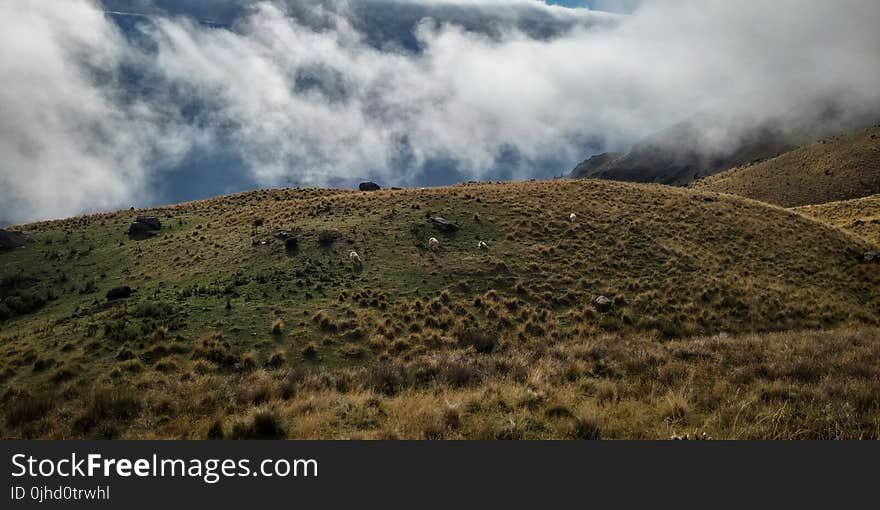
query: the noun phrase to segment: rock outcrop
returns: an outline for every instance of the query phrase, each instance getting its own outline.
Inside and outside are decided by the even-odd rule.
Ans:
[[[440,216],[429,216],[428,220],[431,225],[438,230],[450,233],[459,230],[458,226],[444,218]]]
[[[142,216],[138,216],[135,222],[131,223],[128,230],[129,237],[130,236],[137,239],[143,239],[155,236],[157,231],[162,230],[162,225],[160,219],[156,217]]]
[[[112,289],[107,292],[107,301],[115,301],[128,298],[132,296],[133,291],[130,287],[126,286],[120,286]]]

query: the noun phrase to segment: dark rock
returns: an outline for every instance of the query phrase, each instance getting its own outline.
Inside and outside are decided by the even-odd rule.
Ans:
[[[373,182],[364,182],[359,185],[359,190],[363,192],[370,192],[377,191],[381,190],[381,186]]]
[[[150,230],[157,231],[162,229],[162,225],[160,219],[157,217],[141,216],[136,217],[136,222],[146,225]]]
[[[139,222],[134,222],[130,224],[128,231],[128,235],[134,238],[142,239],[155,236],[155,232],[147,225],[143,223]]]
[[[162,227],[161,221],[157,217],[143,216],[138,216],[135,222],[131,223],[128,230],[129,236],[136,239],[144,239],[152,237],[156,235],[155,232],[160,231]]]
[[[21,247],[29,243],[34,241],[32,236],[30,234],[23,232],[4,230],[0,229],[0,250],[7,250]]]
[[[130,298],[133,292],[131,288],[127,286],[112,288],[107,294],[107,301],[113,301]]]
[[[287,238],[284,242],[285,242],[285,249],[288,251],[296,251],[298,248],[298,238],[295,236]]]
[[[440,216],[430,216],[428,220],[435,228],[441,231],[446,232],[453,232],[458,231],[459,227],[444,218]]]
[[[612,300],[605,296],[599,296],[595,301],[595,306],[596,310],[602,313],[606,313],[611,309],[613,302]]]

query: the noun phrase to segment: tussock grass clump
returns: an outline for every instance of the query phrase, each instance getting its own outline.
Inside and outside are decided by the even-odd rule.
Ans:
[[[159,326],[154,330],[153,337],[153,342],[159,342],[165,340],[168,336],[169,332],[169,328],[165,326]]]
[[[318,347],[314,342],[310,342],[302,349],[301,353],[303,357],[309,359],[315,359],[318,355]]]
[[[221,366],[231,367],[236,364],[239,360],[231,351],[231,346],[220,333],[211,333],[199,339],[192,355],[193,359],[199,360],[200,359],[209,361]]]
[[[678,424],[683,423],[687,423],[687,419],[690,407],[688,400],[685,396],[679,393],[671,393],[665,396],[660,408],[662,417],[669,422]]]
[[[286,364],[286,357],[284,351],[276,351],[270,356],[267,362],[267,366],[274,368],[279,368]]]
[[[234,419],[229,428],[229,432],[226,438],[236,440],[264,440],[285,439],[288,435],[281,419],[275,411],[265,408],[259,408],[254,410],[244,417]]]
[[[250,352],[242,355],[239,361],[238,365],[241,370],[246,371],[251,371],[257,369],[257,358],[255,353]]]
[[[571,430],[572,438],[579,440],[592,441],[596,441],[602,439],[602,433],[596,417],[588,414],[583,414],[572,418],[573,422]]]
[[[338,330],[338,326],[331,316],[325,311],[321,311],[313,316],[312,321],[314,323],[318,326],[321,331],[328,332],[335,332]]]
[[[101,428],[105,432],[115,433],[115,428],[117,424],[125,425],[141,411],[142,403],[134,394],[127,391],[108,388],[96,388],[92,392],[87,406],[74,422],[74,429],[87,433],[97,428]]]
[[[24,392],[7,392],[3,399],[4,405],[6,409],[5,415],[7,427],[18,427],[35,421],[46,415],[46,414],[54,405],[54,399],[47,395],[40,395],[34,396]]]
[[[206,439],[211,440],[221,440],[225,437],[223,429],[223,423],[219,420],[215,420],[208,429],[206,435]]]
[[[391,396],[395,395],[402,390],[406,382],[406,374],[404,368],[400,363],[389,361],[382,361],[368,371],[368,383],[371,389],[381,394]]]
[[[59,384],[74,379],[77,375],[79,371],[79,366],[72,364],[66,364],[54,370],[49,380],[55,384]]]
[[[367,350],[363,346],[349,343],[340,348],[340,353],[343,357],[351,359],[361,359],[365,358],[367,354]]]
[[[490,331],[474,326],[462,326],[457,330],[455,334],[458,344],[463,347],[471,347],[477,352],[483,354],[491,353],[495,348],[497,344],[497,336]]]

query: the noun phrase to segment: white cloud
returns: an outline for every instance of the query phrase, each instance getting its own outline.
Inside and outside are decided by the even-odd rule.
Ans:
[[[95,5],[82,1],[65,3],[63,10],[54,2],[34,0],[0,3],[0,170],[0,217],[10,220],[56,217],[84,211],[118,207],[144,197],[152,165],[186,150],[188,144],[177,140],[154,105],[124,101],[119,83],[119,65],[125,57],[126,43]]]
[[[505,24],[494,36],[428,20],[413,28],[424,50],[417,52],[381,48],[368,42],[344,1],[322,7],[323,29],[300,21],[281,5],[261,2],[230,29],[209,28],[181,18],[155,18],[144,35],[155,48],[143,51],[122,36],[96,5],[85,0],[28,0],[0,4],[0,201],[0,215],[15,220],[55,216],[122,206],[145,198],[158,169],[196,145],[206,146],[218,132],[230,137],[253,177],[265,186],[292,181],[317,185],[370,176],[397,183],[414,182],[424,161],[436,158],[454,159],[460,171],[474,178],[493,177],[498,153],[514,147],[526,162],[549,159],[574,160],[588,155],[583,141],[596,139],[615,149],[679,121],[708,112],[729,119],[732,127],[706,139],[726,144],[738,128],[833,100],[851,116],[877,110],[880,99],[880,35],[873,20],[880,19],[880,3],[864,0],[814,3],[807,8],[802,1],[646,1],[634,14],[612,23],[602,14],[544,7],[531,0],[409,0],[405,3],[477,6],[484,10],[547,9],[555,16],[599,17],[600,25],[579,24],[550,38],[533,38]],[[122,63],[139,65],[150,77],[149,93],[135,94],[123,85],[119,67]],[[197,119],[184,121],[179,103],[183,99],[200,105]],[[516,168],[516,178],[539,174],[527,164]]]

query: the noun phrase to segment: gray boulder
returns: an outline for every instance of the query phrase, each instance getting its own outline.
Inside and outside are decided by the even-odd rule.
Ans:
[[[364,182],[359,185],[359,190],[363,192],[372,192],[381,190],[381,186],[374,182]]]
[[[459,227],[446,219],[440,216],[430,216],[428,220],[434,228],[444,232],[453,232],[458,231]]]
[[[880,256],[877,252],[871,251],[869,251],[864,254],[863,259],[866,262],[874,262],[880,260]]]

